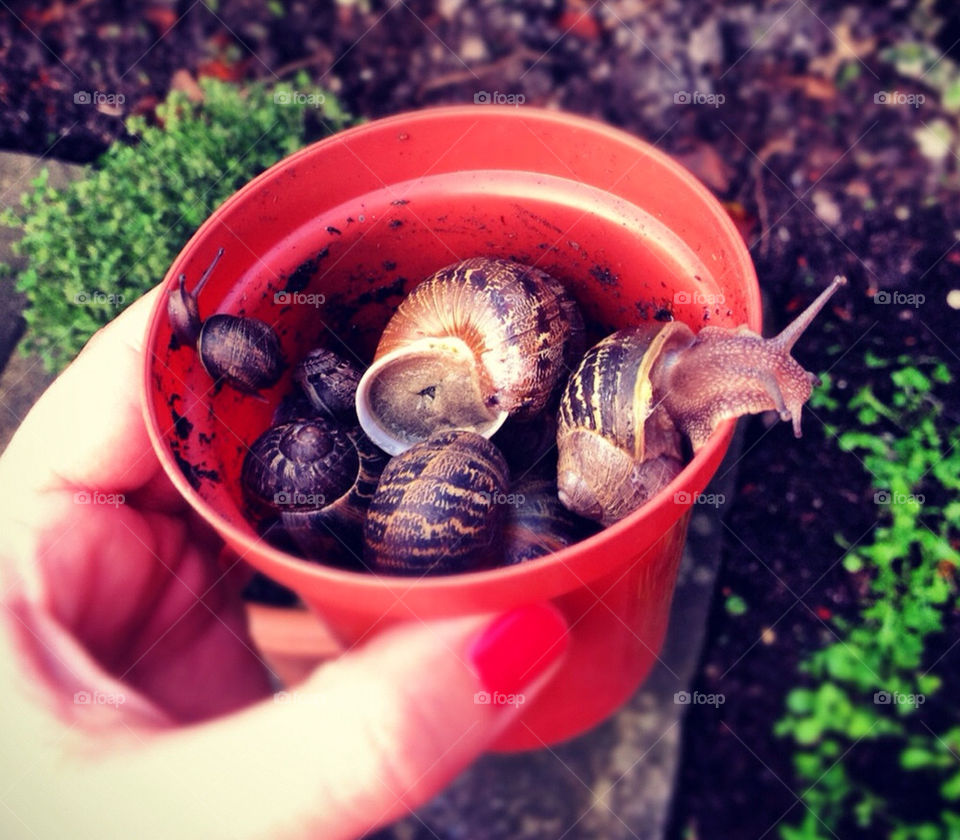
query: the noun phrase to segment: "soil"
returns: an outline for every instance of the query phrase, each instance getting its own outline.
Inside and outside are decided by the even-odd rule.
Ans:
[[[373,117],[439,103],[468,103],[494,94],[596,117],[658,144],[695,172],[722,199],[750,246],[768,308],[767,332],[778,329],[839,272],[850,280],[798,346],[796,356],[810,371],[829,371],[841,403],[863,384],[887,387],[863,355],[937,357],[956,368],[960,313],[945,304],[960,265],[957,144],[940,148],[924,134],[941,120],[956,131],[956,117],[941,110],[936,89],[898,76],[881,54],[890,45],[916,40],[930,43],[949,60],[960,60],[960,25],[948,2],[882,8],[869,3],[838,6],[819,0],[725,5],[667,0],[464,2],[456,0],[327,4],[242,2],[158,4],[132,12],[122,3],[81,1],[40,5],[14,4],[0,16],[0,147],[88,162],[123,134],[122,116],[148,114],[173,85],[184,86],[203,74],[238,80],[286,78],[302,68],[358,115]],[[800,818],[789,751],[770,734],[803,654],[830,641],[829,620],[850,613],[864,581],[843,571],[836,534],[851,542],[866,536],[879,517],[865,471],[855,457],[843,455],[824,433],[822,421],[850,428],[856,420],[843,411],[807,410],[802,440],[767,417],[750,419],[737,494],[728,505],[723,567],[697,691],[725,694],[723,707],[691,706],[672,835],[705,838],[776,836],[775,823]],[[926,94],[920,108],[877,103],[878,91]],[[83,105],[73,100],[79,90],[124,95],[124,104]],[[920,306],[874,303],[874,294],[884,292],[925,295]],[[733,617],[723,606],[730,593],[746,601],[747,612]],[[861,765],[870,766],[874,744],[857,748]],[[954,388],[947,411],[960,419],[960,397]]]

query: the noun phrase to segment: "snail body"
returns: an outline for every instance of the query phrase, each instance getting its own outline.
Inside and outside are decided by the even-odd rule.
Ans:
[[[357,412],[361,425],[374,442],[395,455],[439,430],[463,429],[490,437],[509,416],[527,420],[545,408],[569,366],[582,351],[584,325],[579,309],[560,282],[538,269],[507,260],[474,258],[443,268],[422,282],[405,298],[383,332],[373,362],[360,381],[357,392]]]
[[[369,507],[364,529],[365,558],[374,571],[398,574],[417,575],[471,571],[491,565],[498,559],[497,552],[501,543],[504,512],[501,496],[506,494],[509,480],[506,462],[495,446],[478,433],[460,430],[437,432],[389,461]]]
[[[794,343],[844,280],[838,277],[780,335],[767,340],[744,326],[733,329],[706,326],[696,334],[682,322],[652,323],[616,332],[590,349],[569,379],[562,396],[558,418],[558,493],[565,507],[609,526],[638,508],[680,473],[687,440],[694,453],[703,447],[718,424],[725,419],[775,409],[783,420],[792,421],[795,435],[801,435],[801,410],[818,378],[803,369],[790,355]]]
[[[350,545],[358,540],[367,508],[387,459],[383,453],[369,442],[358,427],[347,427],[319,418],[295,421],[270,427],[251,445],[242,467],[241,480],[245,496],[252,510],[260,517],[278,517],[284,529],[308,557],[324,553],[338,544]]]
[[[169,292],[167,300],[167,315],[173,332],[179,343],[185,346],[195,346],[203,322],[199,315],[198,296],[224,253],[224,249],[220,247],[209,266],[205,270],[192,291],[186,290],[186,276],[182,273],[178,278],[178,287]]]

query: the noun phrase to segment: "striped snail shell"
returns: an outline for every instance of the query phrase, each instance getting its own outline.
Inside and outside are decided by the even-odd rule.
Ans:
[[[498,560],[505,509],[503,501],[508,485],[508,470],[504,458],[494,445],[477,433],[459,430],[450,430],[436,433],[390,460],[383,473],[369,509],[364,529],[365,558],[375,572],[412,575],[440,574],[469,571],[490,566]]]
[[[847,281],[839,276],[777,337],[766,339],[744,326],[733,329],[706,326],[696,334],[682,322],[652,323],[614,333],[589,350],[569,380],[561,398],[558,429],[558,494],[564,505],[578,513],[609,526],[638,508],[674,478],[684,466],[685,438],[696,453],[723,419],[775,409],[783,420],[792,420],[795,436],[800,437],[801,410],[818,378],[803,369],[790,355],[793,345],[834,292]]]
[[[530,476],[522,479],[511,486],[504,530],[504,565],[513,565],[547,555],[572,544],[590,533],[591,529],[579,518],[562,505],[559,500],[555,481],[549,478]]]
[[[445,267],[422,282],[405,298],[383,332],[373,362],[360,381],[357,393],[357,412],[361,424],[374,443],[395,455],[437,431],[460,428],[490,437],[508,417],[530,418],[544,409],[569,367],[583,350],[583,320],[578,308],[561,283],[541,270],[508,260],[476,258]]]
[[[204,321],[197,340],[197,347],[202,366],[217,383],[223,381],[240,391],[253,393],[276,384],[283,370],[283,362],[279,340],[271,326],[258,319],[217,313]]]
[[[353,418],[355,410],[356,392],[361,375],[360,370],[352,362],[333,351],[325,348],[313,349],[298,363],[293,372],[293,378],[318,413],[333,418]]]
[[[348,547],[358,541],[366,511],[387,460],[386,456],[365,437],[359,427],[345,427],[320,417],[270,427],[251,446],[243,463],[241,481],[248,503],[259,516],[278,518],[286,532],[309,558],[325,553],[339,543]]]

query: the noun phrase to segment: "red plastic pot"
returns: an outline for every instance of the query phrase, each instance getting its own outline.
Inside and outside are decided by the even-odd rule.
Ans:
[[[221,246],[226,252],[200,298],[201,316],[222,312],[255,316],[277,326],[287,360],[294,360],[322,340],[337,350],[343,342],[369,362],[383,326],[406,292],[435,269],[470,256],[504,256],[537,265],[567,283],[591,322],[609,330],[668,312],[697,329],[704,324],[760,326],[760,297],[749,254],[721,206],[690,173],[648,144],[604,125],[574,116],[528,108],[465,106],[420,111],[366,124],[311,146],[274,166],[223,204],[197,232],[171,266],[163,284],[171,290],[182,272],[193,284]],[[269,425],[273,408],[290,386],[288,376],[257,401],[226,387],[215,393],[192,348],[174,348],[162,298],[151,321],[145,371],[145,412],[153,444],[169,476],[191,504],[245,561],[295,591],[324,619],[347,647],[397,622],[505,609],[548,598],[564,612],[573,630],[569,654],[554,680],[496,745],[505,750],[539,747],[571,737],[603,720],[630,696],[648,672],[662,644],[691,502],[713,475],[729,443],[734,422],[726,421],[674,482],[633,515],[584,542],[529,564],[457,576],[413,580],[350,572],[304,562],[261,541],[245,516],[238,477],[246,447]]]

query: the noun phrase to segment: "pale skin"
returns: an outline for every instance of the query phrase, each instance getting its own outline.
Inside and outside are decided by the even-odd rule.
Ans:
[[[475,704],[472,697],[481,687],[464,651],[492,615],[399,627],[321,667],[299,687],[299,703],[275,704],[264,664],[247,636],[239,590],[245,570],[222,557],[219,539],[190,511],[154,457],[138,404],[143,338],[156,291],[135,304],[95,338],[28,415],[0,462],[0,748],[0,836],[7,838],[349,838],[398,818],[424,803],[490,744],[519,709]],[[76,492],[105,493],[96,504],[77,504]],[[88,692],[95,702],[75,703],[76,692]],[[122,505],[108,501],[122,493]]]

